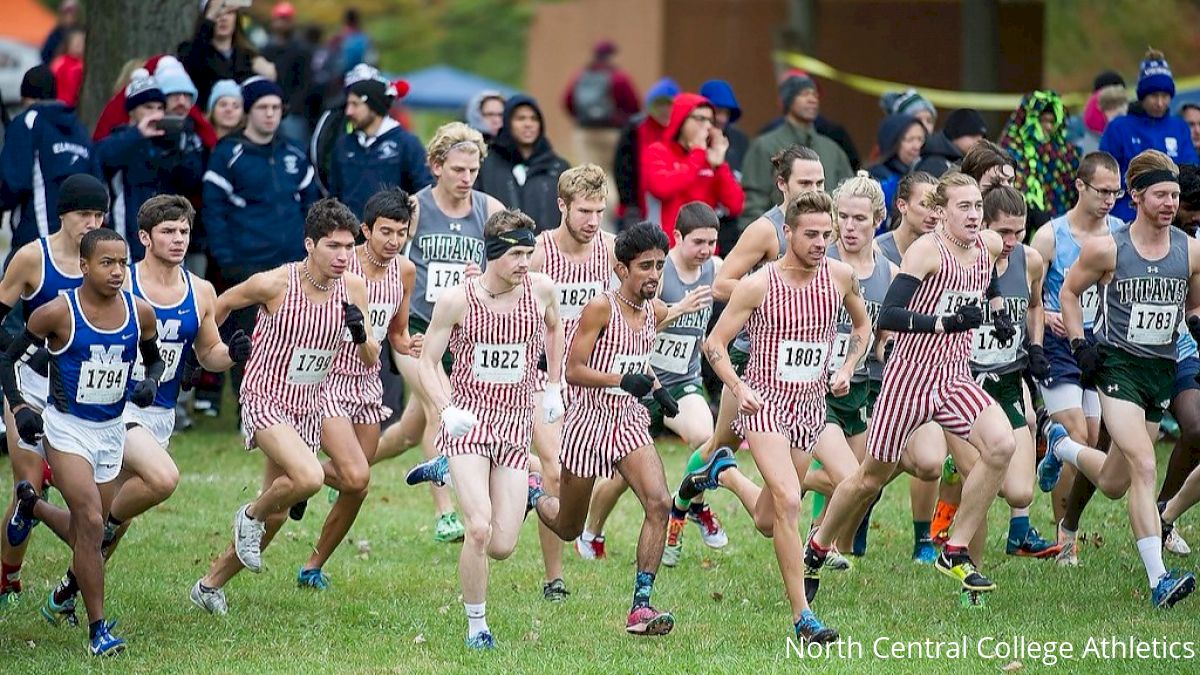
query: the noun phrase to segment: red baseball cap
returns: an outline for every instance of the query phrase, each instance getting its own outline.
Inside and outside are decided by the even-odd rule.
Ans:
[[[273,6],[271,17],[274,19],[292,19],[295,15],[295,7],[289,2],[280,2]]]

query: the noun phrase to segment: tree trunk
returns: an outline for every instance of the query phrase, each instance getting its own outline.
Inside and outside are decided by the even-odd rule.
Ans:
[[[79,107],[80,118],[88,128],[93,126],[104,106],[114,93],[116,80],[124,64],[131,59],[143,60],[159,53],[174,53],[179,43],[191,35],[199,11],[198,2],[193,0],[84,0],[88,32],[85,56],[85,74]]]

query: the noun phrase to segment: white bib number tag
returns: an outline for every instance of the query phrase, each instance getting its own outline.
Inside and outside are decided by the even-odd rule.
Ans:
[[[396,309],[395,305],[379,303],[373,303],[368,306],[369,316],[369,323],[375,340],[382,344],[386,337],[388,328]]]
[[[578,318],[586,304],[603,291],[603,285],[599,282],[578,282],[557,284],[558,300],[560,317],[565,320],[574,320]]]
[[[521,381],[526,371],[525,347],[524,343],[489,344],[480,343],[475,345],[472,364],[472,374],[478,381],[499,384],[512,384]]]
[[[115,362],[84,361],[80,365],[79,377],[76,395],[76,402],[82,404],[106,405],[116,403],[125,397],[129,367],[127,363]]]
[[[778,347],[776,374],[779,380],[785,382],[811,382],[822,378],[830,350],[830,345],[826,343],[805,342],[790,340],[781,340]]]
[[[165,366],[160,382],[168,382],[174,379],[180,364],[184,345],[180,343],[173,343],[159,342],[159,351]],[[140,381],[145,379],[145,367],[139,352],[132,374],[132,380]]]
[[[461,263],[429,262],[426,283],[426,301],[434,304],[445,290],[460,285],[463,281],[466,265]]]
[[[955,314],[960,307],[967,305],[980,305],[980,297],[975,294],[952,291],[944,291],[939,299],[935,315],[944,316]]]
[[[850,333],[840,333],[836,335],[832,345],[832,351],[830,355],[827,370],[831,373],[839,369],[844,365],[848,353],[849,345]],[[873,345],[874,335],[870,335],[867,347],[859,356],[859,361],[856,367],[856,371],[863,367],[863,360],[866,354],[870,353]]]
[[[697,339],[696,335],[679,335],[667,333],[661,333],[656,338],[650,362],[654,367],[664,371],[679,374],[687,374],[690,366]]]
[[[287,373],[286,380],[288,384],[303,385],[318,384],[323,381],[331,365],[334,353],[330,350],[325,350],[302,348],[297,347],[293,349]]]
[[[1132,343],[1145,345],[1164,345],[1169,343],[1173,340],[1176,327],[1179,322],[1177,306],[1157,305],[1136,303],[1131,306],[1127,335],[1127,339]]]
[[[1100,294],[1097,286],[1092,286],[1085,290],[1080,298],[1082,309],[1084,325],[1088,326],[1093,325],[1098,313],[1100,302]]]
[[[644,373],[647,361],[647,356],[619,355],[614,356],[612,367],[609,372],[618,375],[622,375],[633,373]],[[610,394],[627,396],[630,394],[619,387],[609,387],[605,391]]]
[[[971,361],[977,364],[988,366],[1010,364],[1016,360],[1018,348],[1023,338],[1023,327],[1017,326],[1017,334],[1006,346],[1002,346],[993,333],[994,326],[990,324],[984,324],[973,331],[973,348]]]

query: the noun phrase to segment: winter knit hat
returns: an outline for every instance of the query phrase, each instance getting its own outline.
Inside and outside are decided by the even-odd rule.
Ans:
[[[42,64],[29,69],[24,75],[20,87],[20,97],[35,100],[52,100],[57,98],[57,88],[55,78],[48,65]]]
[[[779,86],[779,93],[784,113],[791,109],[792,104],[794,100],[799,94],[808,89],[816,89],[816,83],[806,74],[792,74],[782,81]]]
[[[243,97],[241,88],[234,80],[228,79],[218,81],[213,85],[207,105],[206,111],[211,114],[217,103],[221,98],[230,97],[235,98],[241,101]]]
[[[130,81],[125,90],[125,101],[124,106],[127,113],[132,111],[141,105],[153,102],[165,103],[165,96],[154,77],[145,68],[138,68],[132,73]]]
[[[373,112],[380,116],[386,116],[395,100],[407,94],[409,89],[408,83],[402,80],[394,83],[388,80],[375,68],[366,64],[358,64],[345,77],[345,88],[347,93],[352,93],[360,97]]]
[[[72,174],[64,180],[59,190],[56,208],[56,213],[60,215],[74,211],[90,211],[107,212],[109,207],[109,195],[103,183],[91,174]]]
[[[928,111],[936,122],[937,112],[933,104],[914,89],[909,89],[903,92],[888,92],[882,95],[880,102],[881,106],[886,114],[896,114],[913,115],[922,110]]]
[[[1165,92],[1174,98],[1176,91],[1175,84],[1171,70],[1163,54],[1156,50],[1149,50],[1140,66],[1137,87],[1137,97],[1139,101],[1152,94]]]
[[[175,57],[168,55],[162,57],[157,63],[154,76],[165,96],[179,93],[191,95],[194,103],[199,94],[193,82],[181,63]]]
[[[259,76],[254,76],[244,81],[241,86],[242,96],[245,110],[248,111],[253,107],[258,100],[266,96],[276,96],[283,100],[284,94],[281,88],[275,82]]]
[[[981,114],[976,109],[960,108],[953,111],[948,115],[943,132],[948,139],[953,140],[966,136],[978,135],[987,136],[987,126]]]
[[[1111,70],[1107,70],[1100,73],[1094,78],[1092,90],[1094,92],[1111,85],[1117,85],[1125,87],[1126,83],[1123,77],[1115,71]]]

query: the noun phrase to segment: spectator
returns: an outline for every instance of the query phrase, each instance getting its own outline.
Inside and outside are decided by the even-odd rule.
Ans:
[[[660,217],[659,202],[648,194],[641,170],[643,157],[647,148],[660,140],[670,118],[673,100],[680,92],[679,86],[668,76],[658,81],[647,93],[645,111],[634,117],[623,131],[614,156],[613,178],[617,188],[619,202],[617,214],[621,222],[633,223],[646,219],[659,223]]]
[[[171,82],[172,89],[177,88],[174,96],[168,97],[168,102],[174,102],[176,116],[187,116],[191,121],[192,129],[200,138],[206,150],[211,150],[215,145],[217,138],[215,132],[201,109],[192,103],[198,100],[195,87],[177,59],[169,54],[152,56],[143,63],[133,62],[136,66],[129,73],[141,68],[156,75],[162,63],[165,77]],[[125,90],[129,82],[129,77],[120,77],[117,81],[125,80],[125,86],[117,90],[106,105],[101,114],[92,137],[97,142],[104,139],[115,129],[128,123],[129,117],[125,107]],[[193,231],[193,241],[195,241],[195,231]]]
[[[814,91],[817,98],[816,104],[817,113],[812,125],[816,132],[834,141],[843,151],[846,155],[852,169],[856,172],[860,165],[860,158],[856,147],[848,132],[844,127],[820,114],[819,109],[819,91],[814,83]],[[797,69],[786,70],[779,82],[781,90],[787,80],[793,77],[811,80],[810,76],[804,71]],[[767,123],[757,134],[760,136],[776,129],[784,123],[787,117],[787,109],[784,114]]]
[[[61,0],[58,9],[58,21],[55,27],[47,37],[41,49],[41,59],[43,64],[50,64],[58,53],[67,33],[80,25],[80,3],[76,0]]]
[[[336,140],[329,173],[329,192],[345,204],[361,219],[368,199],[378,191],[391,187],[399,187],[412,195],[434,181],[426,164],[426,154],[421,142],[388,115],[394,101],[408,92],[407,82],[392,83],[388,81],[373,67],[363,64],[357,67],[347,76],[345,116],[351,130],[339,134]]]
[[[1175,94],[1175,83],[1169,66],[1162,52],[1150,49],[1140,67],[1137,88],[1137,102],[1130,106],[1128,114],[1114,119],[1108,125],[1101,139],[1100,149],[1112,155],[1118,161],[1122,182],[1131,159],[1140,152],[1152,149],[1162,151],[1177,164],[1194,164],[1198,162],[1197,152],[1191,141],[1191,134],[1187,124],[1180,118],[1170,114],[1170,103]],[[1128,192],[1114,204],[1112,214],[1126,222],[1131,221],[1136,213]]]
[[[1185,104],[1180,108],[1179,113],[1180,117],[1185,121],[1189,128],[1191,141],[1198,154],[1200,154],[1200,104],[1190,102]]]
[[[938,179],[960,162],[967,151],[987,135],[987,127],[982,115],[975,109],[961,108],[953,111],[948,115],[945,126],[941,131],[930,136],[922,149],[921,158],[915,166],[913,170],[924,171]]]
[[[880,162],[867,169],[869,175],[880,183],[884,193],[889,215],[895,215],[895,198],[900,179],[910,172],[920,157],[921,149],[926,139],[926,127],[918,118],[908,114],[894,113],[889,115],[881,122],[877,135],[877,142],[880,152]]]
[[[257,53],[247,38],[242,28],[238,9],[227,5],[226,0],[207,0],[203,10],[197,18],[192,39],[181,44],[177,51],[180,60],[191,77],[198,91],[197,100],[207,101],[213,85],[219,79],[232,79],[240,82],[256,75],[272,80],[276,79],[276,71],[273,64]]]
[[[900,114],[913,116],[925,126],[926,136],[933,134],[938,112],[931,102],[914,89],[909,89],[903,92],[889,92],[882,95],[880,103],[886,115]]]
[[[182,122],[181,126],[164,126],[166,96],[155,78],[143,69],[135,72],[125,93],[125,106],[130,117],[130,124],[116,128],[108,137],[98,143],[96,150],[108,181],[113,200],[110,215],[111,226],[129,243],[131,260],[138,261],[144,256],[144,248],[138,236],[137,213],[143,203],[157,193],[186,194],[193,192],[204,176],[204,150],[200,139],[188,124],[190,120],[171,111]]]
[[[220,80],[214,84],[209,98],[207,110],[208,118],[214,129],[218,139],[222,138],[239,129],[243,123],[244,111],[241,89],[234,80]]]
[[[311,133],[311,127],[306,113],[305,100],[312,81],[311,69],[312,51],[295,33],[295,9],[290,2],[279,2],[272,8],[270,26],[270,40],[262,51],[263,57],[274,64],[278,77],[277,81],[284,92],[285,116],[280,128],[285,137],[298,145],[307,146]]]
[[[83,81],[85,44],[86,34],[82,28],[74,27],[66,30],[62,42],[63,51],[50,62],[50,68],[54,75],[59,99],[65,103],[68,107],[73,108],[77,106]]]
[[[639,110],[638,97],[628,74],[612,62],[618,48],[613,42],[606,40],[595,44],[591,62],[571,80],[564,93],[564,106],[575,121],[576,159],[580,164],[594,164],[611,172],[611,166],[621,130]]]
[[[539,232],[557,227],[561,220],[557,188],[560,174],[571,166],[568,162],[556,154],[545,136],[544,119],[536,100],[529,96],[518,94],[508,99],[505,106],[503,125],[483,162],[475,184],[475,189],[494,197],[510,208],[519,208],[533,219]]]
[[[662,203],[660,224],[673,245],[675,238],[675,220],[680,208],[688,202],[699,201],[735,217],[742,213],[745,196],[726,160],[729,142],[716,122],[715,110],[710,102],[698,94],[682,93],[674,99],[668,125],[659,141],[648,147],[642,160],[642,171],[648,191]]]
[[[1076,146],[1067,140],[1066,109],[1057,92],[1038,90],[1024,96],[1019,107],[1011,114],[1000,137],[999,144],[1015,162],[1015,188],[1024,195],[1027,206],[1027,223],[1036,226],[1064,213],[1074,205],[1078,196],[1073,183],[1080,164]]]
[[[154,68],[154,77],[165,98],[165,104],[166,114],[179,117],[187,117],[197,102],[198,90],[178,59],[169,55],[165,55],[158,60]]]
[[[490,147],[503,125],[505,108],[505,99],[502,93],[494,90],[483,90],[472,96],[467,105],[465,119],[467,124],[481,133],[486,143]]]
[[[746,203],[741,215],[741,223],[743,228],[774,205],[782,201],[782,196],[776,184],[770,158],[780,151],[792,145],[798,145],[811,148],[819,155],[825,173],[826,183],[831,189],[853,175],[850,162],[842,148],[830,138],[819,133],[813,126],[819,111],[819,96],[814,81],[805,75],[791,75],[780,86],[779,91],[784,113],[784,122],[774,129],[760,136],[752,142],[744,160],[742,184],[745,190]]]
[[[710,80],[701,85],[699,93],[713,104],[716,114],[716,124],[724,133],[729,142],[729,147],[726,153],[726,160],[740,185],[743,161],[750,142],[746,134],[735,125],[742,113],[739,103],[731,86],[725,80]],[[731,250],[740,234],[737,217],[723,211],[718,214],[720,225],[718,232],[718,251],[723,252]]]
[[[372,48],[369,37],[360,29],[360,14],[356,8],[351,7],[345,10],[343,17],[343,25],[341,29],[331,40],[330,47],[332,51],[331,55],[340,71],[338,75],[343,78],[354,68],[360,64],[365,63],[372,65]]]
[[[1088,105],[1084,111],[1084,133],[1077,143],[1081,155],[1098,150],[1101,138],[1110,121],[1127,113],[1129,105],[1127,88],[1123,85],[1108,85],[1096,92],[1089,98]]]
[[[65,180],[73,174],[84,173],[100,178],[102,173],[87,132],[69,108],[56,98],[56,84],[48,66],[40,65],[25,72],[20,88],[21,105],[26,108],[7,124],[3,147],[0,151],[0,211],[13,211],[11,251],[15,251],[25,244],[58,231],[60,222],[56,208],[59,190]]]

